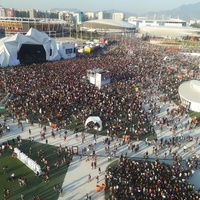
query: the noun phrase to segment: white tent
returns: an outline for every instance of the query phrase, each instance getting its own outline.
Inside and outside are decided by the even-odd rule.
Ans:
[[[57,50],[57,48],[55,40],[49,37],[46,33],[40,32],[37,30],[33,28],[32,28],[26,33],[28,34],[24,35],[20,33],[15,34],[15,35],[3,38],[0,41],[0,66],[7,67],[5,66],[19,65],[20,61],[18,57],[18,52],[20,51],[21,47],[23,44],[30,45],[42,45],[45,51],[46,55],[46,60],[48,61],[59,60],[60,56]]]
[[[95,116],[91,116],[87,118],[85,122],[85,128],[87,128],[87,124],[90,122],[97,123],[99,124],[99,126],[98,130],[101,131],[103,127],[102,126],[102,122],[100,118],[101,117]]]

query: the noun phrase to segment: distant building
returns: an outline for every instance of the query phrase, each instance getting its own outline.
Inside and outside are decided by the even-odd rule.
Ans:
[[[14,9],[10,8],[12,9],[6,8],[5,11],[5,16],[8,17],[14,17],[15,12]]]
[[[67,13],[62,11],[58,13],[58,19],[60,20],[64,20],[66,15],[66,14]]]
[[[123,20],[124,22],[125,18],[125,14],[123,13],[113,13],[112,15],[112,19],[115,20]]]
[[[128,19],[129,24],[130,23],[133,23],[137,18],[134,16],[130,16]]]
[[[1,5],[0,7],[0,17],[5,17],[6,16],[5,11],[5,7],[4,9]]]
[[[189,25],[194,24],[200,24],[200,20],[190,20],[189,23]]]
[[[36,13],[37,18],[46,18],[46,13],[42,11],[37,10]]]
[[[29,15],[29,11],[27,10],[14,10],[14,17],[15,17],[29,18],[30,16]]]
[[[183,20],[179,19],[169,18],[156,18],[152,17],[154,18],[142,17],[140,17],[136,19],[131,22],[129,23],[131,23],[137,26],[137,27],[152,26],[166,26],[171,27],[169,26],[178,27],[185,27],[187,24],[187,22]]]
[[[86,20],[94,20],[96,17],[94,12],[86,12],[85,14]]]
[[[1,28],[0,29],[0,38],[6,37],[5,36],[5,29]]]
[[[97,13],[97,18],[101,20],[102,19],[111,19],[112,17],[111,13],[106,12],[102,11],[101,11]]]
[[[46,12],[48,16],[48,17],[45,18],[55,19],[58,19],[58,12],[56,11],[48,11]]]
[[[37,14],[35,9],[31,9],[30,11],[29,9],[29,17],[32,18],[37,18]]]
[[[72,13],[66,13],[65,17],[64,21],[65,20],[67,24],[71,24],[72,23],[73,17]]]
[[[73,18],[72,19],[74,24],[82,24],[85,20],[85,16],[83,12],[74,12],[76,13],[72,13]]]

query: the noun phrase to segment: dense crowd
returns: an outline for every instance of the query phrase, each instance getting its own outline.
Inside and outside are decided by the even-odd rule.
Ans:
[[[155,95],[165,94],[162,100],[172,100],[172,98],[177,98],[177,90],[180,80],[173,74],[181,69],[182,65],[186,65],[185,62],[190,62],[197,67],[197,61],[190,57],[190,61],[176,52],[167,52],[164,47],[160,47],[154,46],[142,41],[138,38],[132,37],[131,46],[133,54],[128,55],[128,51],[124,46],[124,41],[119,42],[109,47],[104,51],[91,56],[83,56],[73,60],[66,60],[36,64],[2,69],[7,90],[12,95],[7,107],[14,117],[18,119],[22,117],[24,119],[33,120],[34,116],[39,116],[37,120],[42,123],[47,122],[55,123],[59,126],[65,125],[74,119],[77,119],[84,123],[87,117],[91,115],[97,115],[101,118],[110,135],[121,133],[127,133],[133,124],[137,135],[145,134],[148,132],[153,132],[152,119],[159,111],[159,107],[155,105],[155,113],[149,112],[144,108],[143,104],[148,102],[151,107],[155,102],[150,98]],[[112,75],[112,84],[99,89],[90,84],[83,79],[89,69],[94,67],[109,70]],[[166,65],[172,66],[176,69],[172,73],[168,73]],[[171,59],[166,63],[163,59],[168,56]]]
[[[155,160],[154,162],[150,162],[141,160],[131,160],[126,158],[122,156],[119,163],[116,167],[108,169],[108,170],[105,176],[106,182],[110,192],[109,200],[132,199],[142,200],[149,199],[147,200],[167,199],[171,200],[198,199],[200,198],[200,191],[193,192],[194,185],[190,184],[187,180],[192,174],[191,170],[189,170],[181,166],[169,165],[159,162],[159,160]]]
[[[182,81],[188,80],[195,77],[199,67],[200,60],[195,57],[189,57],[174,51],[166,51],[166,47],[156,46],[152,45],[138,38],[134,37],[124,39],[120,39],[117,43],[107,47],[104,51],[98,52],[93,55],[85,55],[73,60],[65,60],[35,64],[27,66],[20,66],[1,69],[2,73],[0,75],[10,96],[7,106],[8,111],[12,114],[13,120],[18,120],[23,119],[32,124],[36,116],[39,123],[41,125],[47,122],[57,124],[59,128],[65,126],[74,120],[79,120],[84,124],[87,117],[92,115],[99,116],[107,130],[108,136],[117,137],[119,133],[124,135],[132,133],[137,136],[143,135],[150,132],[155,132],[154,128],[158,126],[161,131],[165,128],[171,128],[172,136],[175,136],[178,128],[180,132],[184,128],[180,121],[189,112],[181,106],[177,109],[168,110],[165,118],[158,119],[157,117],[163,103],[170,102],[175,99],[179,103],[178,92],[178,87]],[[149,163],[145,161],[132,161],[122,157],[119,166],[116,167],[114,171],[109,170],[106,176],[106,183],[109,187],[112,199],[197,199],[200,194],[192,192],[193,186],[186,181],[188,177],[188,171],[177,166],[169,166],[159,162]],[[95,68],[105,69],[111,72],[111,84],[99,89],[84,79],[88,69]],[[157,154],[157,149],[164,144],[169,150],[179,142],[173,141],[159,142],[155,141],[153,153]],[[42,177],[44,181],[49,181],[49,168],[46,162],[45,155],[38,153],[45,167]],[[194,72],[191,76],[187,75],[178,78],[176,74],[181,74],[181,70],[186,68],[189,72],[192,68]],[[6,124],[0,127],[0,135],[6,128]],[[125,46],[125,39],[127,39],[126,44],[130,41],[130,45]],[[45,139],[45,135],[41,135],[41,139]],[[128,147],[133,150],[134,146]],[[131,54],[128,53],[131,48]],[[107,148],[105,152],[109,152]],[[65,162],[64,158],[61,162]],[[59,161],[55,166],[59,165]],[[189,128],[190,122],[187,127]]]

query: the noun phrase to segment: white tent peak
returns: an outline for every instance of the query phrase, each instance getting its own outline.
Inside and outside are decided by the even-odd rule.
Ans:
[[[8,39],[4,42],[14,42],[12,41],[18,42],[24,40],[26,40],[24,35],[20,33],[18,33],[14,35],[7,38]]]
[[[36,40],[41,43],[45,43],[49,41],[50,39],[50,38],[46,33],[42,32],[39,31],[33,28],[29,28],[31,29],[27,32],[26,36],[33,38],[35,40]]]

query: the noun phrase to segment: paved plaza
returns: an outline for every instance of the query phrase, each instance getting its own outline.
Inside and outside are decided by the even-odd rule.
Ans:
[[[98,136],[96,144],[94,143],[93,134],[85,134],[86,138],[85,142],[83,144],[81,138],[81,133],[78,133],[78,139],[72,131],[68,130],[67,137],[66,141],[63,140],[64,132],[66,130],[62,130],[60,138],[58,132],[56,135],[54,140],[51,135],[51,128],[47,126],[47,132],[46,136],[49,144],[57,146],[61,145],[62,147],[69,146],[67,147],[78,146],[79,154],[83,153],[82,152],[82,148],[87,148],[89,144],[94,144],[94,148],[93,149],[97,155],[97,165],[96,169],[91,169],[91,160],[87,161],[87,156],[83,155],[81,161],[79,155],[73,157],[72,161],[69,166],[68,171],[64,179],[63,186],[63,196],[58,198],[61,200],[85,200],[85,194],[87,193],[91,196],[93,200],[104,200],[104,191],[96,192],[96,184],[97,182],[96,177],[99,176],[99,184],[104,183],[105,173],[106,168],[110,163],[112,161],[119,158],[119,157],[123,152],[123,155],[127,154],[128,157],[138,159],[143,158],[144,153],[148,151],[150,160],[157,158],[168,163],[172,163],[171,157],[168,153],[165,159],[163,153],[168,152],[167,148],[160,149],[158,155],[153,154],[152,149],[153,146],[145,143],[145,141],[131,141],[135,144],[139,144],[139,151],[135,153],[128,149],[128,143],[122,144],[122,139],[116,141],[112,141],[110,147],[110,152],[114,151],[114,145],[118,144],[118,148],[114,157],[109,162],[105,149],[106,144],[102,141],[107,137],[103,136]],[[11,132],[5,132],[0,140],[0,143],[15,138],[20,135],[22,139],[29,140],[29,128],[31,128],[31,135],[36,142],[44,143],[45,145],[45,140],[41,140],[40,135],[41,128],[36,124],[32,127],[24,121],[23,124],[24,129],[23,133],[17,125],[17,121],[13,123],[11,118],[8,118],[7,123],[9,124]],[[179,156],[182,156],[183,161],[194,154],[199,155],[200,153],[200,147],[199,143],[194,140],[189,142],[186,140],[182,142],[180,147],[173,147],[172,152],[177,151]],[[200,138],[200,130],[197,126],[197,128],[193,130],[183,129],[185,128],[179,128],[176,134],[179,135],[184,134],[184,136],[189,136],[196,137]],[[170,127],[163,127],[162,132],[158,127],[160,126],[155,126],[156,131],[158,140],[172,137],[172,132],[170,131]],[[194,173],[194,174],[189,181],[196,185],[195,189],[200,186],[198,182],[200,175],[200,171],[198,168]],[[170,104],[166,104],[162,106],[161,111],[158,117],[161,118],[166,115],[166,109],[175,105]],[[190,120],[187,116],[183,116],[178,123],[178,126],[182,126]],[[91,176],[91,182],[88,183],[88,177],[89,173]],[[186,146],[189,150],[184,152],[184,146]],[[0,119],[0,123],[4,122],[3,121],[3,115]],[[101,168],[101,172],[99,175],[99,166]]]

